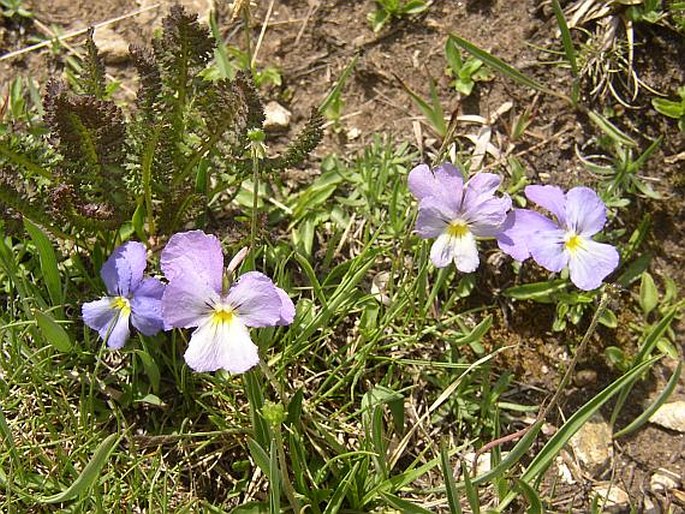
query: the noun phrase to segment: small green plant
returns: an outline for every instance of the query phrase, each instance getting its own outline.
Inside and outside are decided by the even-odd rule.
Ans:
[[[128,223],[143,241],[155,234],[169,234],[189,222],[196,222],[209,214],[218,197],[230,201],[239,192],[242,182],[255,173],[255,165],[261,173],[270,174],[301,162],[321,139],[321,117],[314,113],[298,138],[280,157],[252,156],[249,133],[261,129],[265,113],[253,83],[246,74],[237,73],[233,79],[210,80],[205,75],[215,48],[209,31],[181,7],[175,5],[165,19],[162,34],[153,41],[153,49],[133,48],[132,60],[141,78],[135,108],[129,116],[111,100],[103,63],[90,33],[86,42],[86,56],[71,81],[51,80],[44,97],[45,121],[50,137],[26,132],[21,125],[6,124],[0,132],[0,204],[63,236],[106,234]]]
[[[458,46],[452,37],[448,37],[445,47],[445,54],[448,66],[446,72],[453,79],[450,84],[457,91],[465,96],[470,95],[477,81],[487,81],[493,78],[486,68],[483,67],[483,61],[474,57],[470,56],[463,58]]]
[[[0,0],[0,8],[4,17],[10,18],[25,19],[29,19],[33,17],[33,13],[24,6],[24,0]]]
[[[430,3],[423,0],[376,0],[376,10],[368,15],[368,19],[372,26],[374,32],[379,32],[392,18],[401,18],[405,16],[420,13],[428,9]]]
[[[671,100],[660,98],[653,98],[652,102],[653,108],[663,115],[678,120],[678,127],[681,132],[685,132],[685,86],[683,86],[678,89],[677,93],[681,100]]]

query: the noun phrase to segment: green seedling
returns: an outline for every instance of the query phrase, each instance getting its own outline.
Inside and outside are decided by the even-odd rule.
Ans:
[[[0,7],[3,16],[9,18],[28,19],[33,17],[33,13],[24,6],[24,0],[0,0]]]
[[[487,81],[493,79],[487,68],[483,68],[483,61],[474,57],[462,58],[461,53],[453,38],[448,37],[445,47],[445,54],[448,65],[446,72],[453,79],[450,84],[453,87],[460,93],[465,96],[470,95],[477,81]]]
[[[422,0],[376,0],[376,10],[368,15],[368,19],[372,27],[374,32],[378,32],[389,22],[394,18],[402,18],[402,17],[423,12],[429,7],[430,3]]]
[[[678,120],[678,127],[681,132],[685,132],[685,86],[683,86],[678,89],[677,93],[681,100],[671,100],[660,98],[653,98],[652,102],[653,108],[663,115]]]

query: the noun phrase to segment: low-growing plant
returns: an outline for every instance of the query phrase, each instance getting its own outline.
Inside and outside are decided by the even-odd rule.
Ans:
[[[448,37],[445,47],[445,56],[448,64],[447,73],[453,79],[450,84],[457,91],[465,96],[470,95],[477,81],[487,81],[493,79],[487,68],[483,68],[483,62],[475,57],[470,56],[463,58],[459,48],[452,38]]]
[[[379,32],[388,23],[393,19],[399,19],[406,16],[423,12],[429,8],[430,2],[423,0],[376,0],[376,10],[368,14],[368,19],[374,32]]]
[[[672,100],[661,98],[653,98],[652,101],[653,108],[663,115],[676,120],[680,131],[685,133],[685,86],[681,86],[678,90],[677,93],[681,100]]]
[[[254,156],[250,149],[250,133],[261,129],[264,114],[261,102],[249,76],[238,73],[234,79],[208,80],[203,75],[213,54],[214,46],[208,31],[180,7],[174,7],[164,23],[164,31],[154,42],[153,49],[132,48],[132,59],[140,77],[135,110],[128,115],[110,99],[102,61],[90,33],[86,45],[87,52],[76,82],[50,81],[44,99],[46,125],[50,132],[50,138],[35,137],[7,126],[0,142],[1,165],[0,198],[4,205],[55,232],[93,234],[118,228],[128,221],[143,240],[157,233],[169,234],[191,220],[207,215],[215,197],[224,195],[227,201],[237,194],[242,181],[254,174],[255,166],[266,176],[300,163],[320,140],[321,117],[314,114],[296,141],[280,157]],[[32,153],[20,150],[28,146],[35,149]]]

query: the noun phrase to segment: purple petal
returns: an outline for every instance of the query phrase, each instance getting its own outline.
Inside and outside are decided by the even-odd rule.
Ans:
[[[275,289],[279,296],[281,303],[280,315],[280,319],[277,325],[285,326],[290,324],[293,322],[295,315],[295,308],[294,304],[291,299],[283,289],[276,287]]]
[[[584,238],[581,247],[574,251],[570,252],[569,267],[571,281],[580,289],[585,290],[592,290],[597,288],[601,285],[604,278],[615,270],[619,263],[619,255],[616,249],[610,245],[596,242],[588,238]]]
[[[116,248],[104,264],[100,273],[109,294],[117,296],[127,296],[131,290],[136,288],[141,281],[146,267],[146,250],[143,244],[139,242],[131,241]]]
[[[575,187],[566,193],[566,205],[567,227],[582,235],[591,236],[599,232],[603,227],[606,221],[606,209],[604,204],[597,194],[591,189],[586,187]]]
[[[191,369],[198,372],[207,372],[225,369],[233,373],[241,373],[247,371],[259,362],[258,349],[252,342],[247,329],[239,319],[234,318],[229,322],[217,322],[210,320],[205,321],[193,333],[184,356],[186,362]]]
[[[206,283],[203,279],[193,272],[178,276],[166,286],[162,298],[162,317],[166,329],[195,327],[202,323],[204,319],[208,317],[212,311],[212,306],[220,301],[219,294]]]
[[[458,199],[457,204],[461,202],[463,187],[463,179],[458,169],[448,162],[438,166],[432,172],[426,164],[422,164],[416,167],[409,173],[408,181],[409,189],[419,201],[427,197],[440,195],[446,193],[451,197],[455,197]]]
[[[536,212],[526,209],[515,209],[508,214],[507,218],[502,226],[502,231],[496,235],[499,248],[517,261],[523,261],[530,257],[530,253],[527,242],[539,231],[548,231],[557,229],[557,225],[544,216]]]
[[[548,270],[554,272],[559,272],[567,266],[569,257],[565,247],[565,231],[556,227],[548,229],[538,230],[531,234],[526,243],[532,257],[536,263]]]
[[[281,320],[282,301],[276,287],[269,277],[259,272],[253,271],[241,275],[237,281],[229,290],[226,300],[236,311],[243,323],[249,327],[262,327],[278,325]]]
[[[525,188],[525,194],[528,199],[538,205],[546,209],[556,217],[561,226],[566,226],[566,198],[562,189],[556,186],[546,185],[530,185]]]
[[[170,283],[177,278],[192,272],[194,276],[198,278],[217,292],[221,291],[223,272],[223,255],[220,242],[215,236],[206,234],[200,230],[194,230],[173,235],[162,252],[161,257],[161,268]]]
[[[143,334],[148,336],[152,336],[163,330],[164,325],[162,317],[161,299],[152,297],[139,295],[133,297],[131,301],[131,322],[134,327]]]
[[[496,190],[499,186],[501,182],[501,178],[497,175],[483,172],[473,175],[466,183],[464,187],[464,209],[468,209],[468,205],[471,204],[480,203],[481,199],[489,198],[493,197]]]
[[[114,297],[105,297],[98,300],[86,303],[82,307],[82,314],[85,324],[91,328],[97,331],[100,337],[107,342],[107,346],[112,349],[120,349],[124,345],[130,334],[129,327],[129,314],[113,306]]]
[[[501,198],[481,196],[481,201],[476,204],[468,206],[465,199],[465,210],[463,216],[473,234],[478,237],[492,237],[496,235],[500,232],[507,217],[507,213],[511,207],[511,199],[507,195]]]
[[[441,196],[432,196],[423,198],[420,203],[415,230],[420,237],[427,238],[437,237],[444,232],[449,222],[456,218],[456,212],[448,205],[443,201]]]

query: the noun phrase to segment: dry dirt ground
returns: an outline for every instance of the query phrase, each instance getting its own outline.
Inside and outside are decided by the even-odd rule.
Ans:
[[[331,152],[352,156],[378,133],[413,143],[423,152],[436,145],[436,138],[400,82],[427,98],[430,79],[435,80],[445,111],[492,118],[492,143],[508,155],[518,155],[530,180],[563,185],[591,184],[595,178],[583,167],[576,150],[593,154],[599,133],[583,114],[552,98],[539,95],[500,76],[477,85],[473,95],[460,99],[445,73],[444,46],[447,35],[453,32],[494,54],[553,89],[568,91],[570,75],[567,69],[542,62],[559,59],[540,49],[561,50],[550,2],[486,0],[436,0],[426,13],[394,22],[375,35],[365,18],[374,8],[374,0],[260,0],[252,18],[253,43],[265,26],[257,63],[275,66],[282,74],[282,86],[269,86],[264,92],[267,100],[277,100],[293,113],[292,127],[296,127],[323,98],[355,55],[359,60],[344,90],[342,131],[329,131],[308,168],[294,172],[292,180],[306,182],[317,172],[317,159]],[[595,109],[620,113],[615,122],[644,148],[660,133],[665,140],[642,171],[666,200],[635,199],[630,218],[616,221],[631,232],[644,213],[651,213],[653,222],[648,251],[653,252],[652,274],[674,278],[682,290],[685,265],[684,141],[674,122],[658,114],[650,106],[651,93],[646,88],[625,108],[609,95],[583,101]],[[593,484],[611,479],[630,494],[635,506],[641,507],[645,497],[676,512],[683,507],[674,496],[653,494],[648,479],[658,467],[667,468],[682,477],[685,473],[685,436],[653,426],[648,426],[615,443],[612,467],[594,476],[585,472],[574,485],[556,484],[555,504],[559,511],[585,511],[582,501]],[[550,332],[553,311],[530,306],[509,319],[510,329],[501,336],[522,344],[499,365],[515,370],[520,382],[552,391],[558,378],[557,367],[574,332],[561,336]],[[34,0],[32,9],[41,25],[27,23],[20,27],[5,21],[0,26],[0,55],[26,46],[34,35],[46,36],[54,26],[66,33],[155,4],[144,0]],[[634,65],[638,76],[650,88],[673,97],[678,86],[685,84],[685,42],[680,35],[662,27],[643,25],[637,27]],[[595,349],[580,363],[587,380],[576,382],[567,397],[566,415],[618,375],[602,359],[603,346],[634,340],[627,313],[617,309],[621,323],[617,331],[601,330],[593,342]],[[0,76],[3,86],[16,74],[31,75],[39,81],[63,68],[69,49],[56,52],[42,49],[0,62]],[[107,26],[125,43],[144,43],[166,8],[162,6]],[[667,366],[660,366],[632,399],[624,423],[637,413],[646,398],[653,397],[671,373]],[[231,22],[226,1],[216,4],[227,43],[242,45],[240,22]],[[129,61],[111,63],[107,71],[123,83],[122,96],[136,89]],[[534,116],[525,136],[515,141],[509,136],[514,116],[529,108]],[[481,126],[463,121],[457,126],[456,138],[465,149],[472,148],[467,136],[477,134]],[[685,399],[685,383],[680,383],[672,398]],[[510,110],[495,119],[495,113],[507,102],[512,102]],[[488,157],[484,165],[500,170],[502,163]],[[206,10],[207,0],[194,0],[196,9]],[[77,48],[82,38],[76,37],[67,42]],[[623,294],[629,301],[635,290]],[[682,322],[675,329],[682,335]]]

